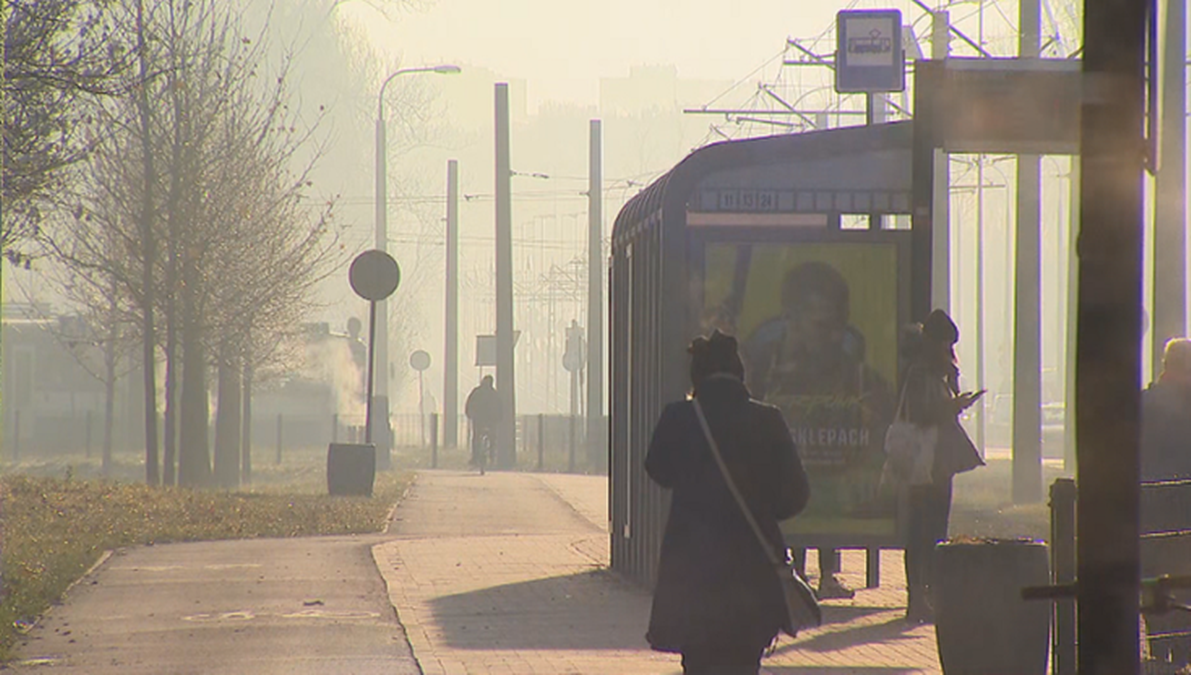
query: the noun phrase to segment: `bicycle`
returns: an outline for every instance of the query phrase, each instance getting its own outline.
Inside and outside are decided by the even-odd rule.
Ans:
[[[485,475],[486,469],[486,464],[490,463],[495,464],[495,446],[490,431],[484,430],[485,431],[472,432],[479,434],[479,451],[473,459],[475,464],[478,468],[481,475]]]

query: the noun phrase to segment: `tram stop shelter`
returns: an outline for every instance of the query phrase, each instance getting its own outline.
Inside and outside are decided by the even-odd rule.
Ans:
[[[913,258],[915,231],[911,228],[914,124],[910,121],[719,143],[700,148],[631,200],[619,214],[613,231],[611,283],[611,544],[613,569],[643,584],[652,583],[668,504],[663,491],[651,483],[642,466],[651,433],[665,403],[683,398],[690,387],[685,347],[693,337],[719,328],[738,336],[747,363],[747,380],[755,396],[783,408],[811,479],[813,499],[804,514],[782,526],[793,547],[863,548],[869,551],[868,584],[878,584],[878,549],[900,547],[898,508],[879,487],[883,458],[883,425],[896,403],[901,328],[930,305],[929,289],[914,296],[913,269],[922,264]],[[824,329],[807,349],[818,350],[828,368],[802,373],[790,357],[786,337],[792,315],[808,317]]]

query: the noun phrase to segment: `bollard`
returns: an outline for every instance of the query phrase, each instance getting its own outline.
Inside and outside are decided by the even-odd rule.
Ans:
[[[276,456],[275,463],[280,465],[282,461],[283,424],[283,417],[281,413],[277,414],[276,429]]]
[[[85,456],[88,460],[91,456],[92,444],[92,425],[93,419],[91,410],[87,410],[85,414]]]
[[[338,443],[339,421],[339,415],[336,413],[332,415],[332,443]]]
[[[431,455],[431,468],[437,469],[438,465],[438,415],[435,411],[430,414],[430,433]]]
[[[544,449],[545,445],[544,422],[544,414],[538,414],[537,419],[538,451],[537,470],[542,472],[544,464]]]
[[[575,432],[576,428],[575,421],[576,419],[574,415],[570,415],[568,419],[568,473],[575,473],[575,459],[576,443]]]
[[[1050,491],[1051,529],[1051,567],[1053,584],[1067,584],[1076,580],[1076,527],[1075,522],[1077,493],[1075,481],[1071,479],[1057,479],[1052,485]],[[1057,675],[1075,675],[1077,644],[1075,601],[1072,597],[1054,601],[1052,637],[1052,674]]]

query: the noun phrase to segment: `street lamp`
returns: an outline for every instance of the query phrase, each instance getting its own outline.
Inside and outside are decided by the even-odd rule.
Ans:
[[[416,73],[457,74],[462,70],[456,65],[442,65],[400,69],[390,74],[383,82],[378,95],[375,129],[376,192],[375,215],[375,248],[387,252],[387,201],[386,132],[384,112],[384,97],[387,85],[399,75]],[[378,464],[387,468],[393,442],[389,433],[389,373],[387,299],[376,303],[376,320],[381,329],[376,334],[375,358],[376,362],[376,391],[373,408],[383,413],[374,417],[373,423],[379,427],[372,429],[372,437],[377,440]]]

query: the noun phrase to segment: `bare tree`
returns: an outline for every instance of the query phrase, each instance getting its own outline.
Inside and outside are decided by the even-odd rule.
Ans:
[[[3,77],[0,81],[0,131],[3,137],[3,157],[0,163],[0,201],[5,205],[0,220],[0,249],[11,263],[28,266],[32,260],[25,245],[39,233],[46,212],[54,207],[68,169],[86,155],[93,126],[88,109],[92,97],[117,94],[127,82],[121,78],[131,63],[131,51],[115,24],[110,0],[0,0],[4,24]]]

